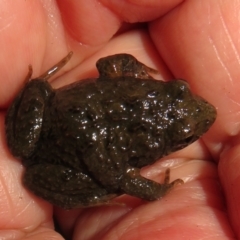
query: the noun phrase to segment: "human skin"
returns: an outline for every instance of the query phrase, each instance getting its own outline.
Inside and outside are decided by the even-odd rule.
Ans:
[[[239,77],[240,47],[238,40],[240,25],[239,13],[240,9],[240,1],[216,0],[183,1],[177,0],[143,0],[115,1],[105,0],[97,1],[91,0],[67,1],[39,0],[31,1],[17,0],[13,2],[0,0],[0,68],[1,76],[0,101],[0,238],[11,239],[64,239],[61,235],[54,230],[53,214],[63,235],[71,239],[154,239],[231,239],[240,238],[240,169],[239,125],[240,119]],[[22,85],[30,63],[33,68],[33,77],[37,77],[67,54],[71,49],[74,53],[73,59],[57,74],[55,81],[50,80],[55,88],[83,78],[97,76],[95,61],[101,57],[121,52],[133,54],[138,60],[160,71],[159,79],[169,80],[175,78],[182,78],[188,81],[193,91],[206,99],[217,108],[218,116],[212,128],[199,140],[190,146],[167,157],[144,169],[141,174],[159,182],[163,181],[163,174],[167,166],[171,168],[171,180],[178,178],[184,179],[185,184],[177,187],[162,199],[152,202],[146,202],[127,196],[123,196],[117,200],[122,204],[66,211],[53,207],[24,188],[21,181],[24,169],[20,162],[11,155],[6,145],[4,127],[4,120],[7,108]]]

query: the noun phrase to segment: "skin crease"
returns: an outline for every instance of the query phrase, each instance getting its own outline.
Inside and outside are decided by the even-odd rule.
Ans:
[[[156,1],[141,0],[117,1],[104,0],[100,1],[60,1],[29,1],[17,0],[13,2],[0,0],[0,44],[1,48],[0,63],[1,78],[0,99],[0,214],[0,238],[11,239],[63,239],[53,228],[53,213],[64,236],[70,239],[200,239],[206,238],[217,239],[233,239],[240,238],[240,189],[240,168],[239,125],[240,119],[239,78],[240,74],[239,65],[239,1],[235,0],[209,1]],[[33,77],[37,77],[68,53],[71,49],[74,53],[73,58],[58,75],[58,79],[52,83],[55,88],[82,78],[98,76],[94,64],[99,57],[122,52],[130,53],[148,66],[158,69],[162,78],[168,80],[174,77],[187,79],[194,92],[205,98],[217,108],[218,118],[208,133],[200,140],[188,147],[144,169],[141,174],[156,181],[162,182],[164,169],[171,166],[171,179],[182,178],[186,184],[177,187],[161,200],[147,203],[135,198],[124,196],[115,201],[126,204],[67,211],[54,208],[49,204],[33,195],[22,186],[21,179],[24,170],[20,162],[12,157],[6,146],[4,130],[4,120],[6,109],[23,83],[30,63],[33,67]],[[142,26],[134,24],[140,21],[147,23]],[[123,34],[112,36],[120,29]],[[124,20],[132,23],[124,25]],[[71,73],[63,74],[72,69]]]

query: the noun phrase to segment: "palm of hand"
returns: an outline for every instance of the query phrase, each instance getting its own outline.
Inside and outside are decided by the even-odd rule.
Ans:
[[[2,3],[1,8],[6,10],[2,12],[0,24],[2,30],[0,40],[5,49],[1,55],[2,86],[0,90],[1,115],[0,119],[1,133],[1,179],[0,184],[2,191],[0,203],[0,211],[3,216],[0,221],[3,236],[9,236],[13,231],[20,237],[30,238],[34,236],[40,238],[54,236],[57,240],[62,238],[53,230],[52,207],[47,203],[29,193],[21,184],[21,177],[23,170],[19,162],[12,157],[6,147],[4,132],[5,109],[20,87],[26,74],[29,63],[33,65],[34,77],[39,75],[64,55],[70,49],[74,51],[74,58],[72,64],[65,67],[66,71],[75,68],[70,72],[53,81],[53,87],[58,87],[76,80],[96,75],[94,64],[99,57],[121,52],[127,52],[142,60],[146,64],[158,69],[164,79],[172,79],[172,75],[187,79],[195,92],[207,99],[217,107],[218,118],[212,129],[199,141],[185,149],[170,156],[148,168],[143,170],[142,174],[160,182],[159,175],[163,167],[179,166],[172,171],[172,179],[181,178],[186,182],[160,201],[147,203],[125,196],[120,199],[126,206],[105,206],[89,209],[79,209],[66,212],[60,209],[54,209],[54,214],[63,232],[74,239],[109,239],[125,239],[184,238],[195,235],[194,239],[210,236],[229,238],[239,235],[239,212],[237,208],[240,198],[237,190],[239,175],[239,164],[236,160],[238,155],[238,105],[239,107],[237,73],[238,65],[237,48],[234,44],[237,40],[237,16],[231,15],[233,4],[228,6],[205,3],[200,6],[199,2],[187,1],[175,8],[174,4],[162,6],[163,2],[146,10],[147,1],[140,6],[132,5],[113,6],[105,0],[103,5],[95,6],[93,0],[86,3],[71,1],[65,6],[65,1],[58,1],[58,7],[55,1],[48,2],[38,1],[30,2]],[[129,26],[122,26],[123,34],[112,37],[122,23],[121,19],[132,22],[149,21],[147,26],[134,26],[134,30],[129,30]],[[220,19],[217,9],[222,9]],[[127,11],[117,11],[126,7]],[[224,204],[227,199],[227,210]],[[219,185],[223,186],[223,194]],[[159,56],[164,60],[160,63]],[[25,38],[22,42],[16,40]],[[28,228],[28,232],[21,230]]]

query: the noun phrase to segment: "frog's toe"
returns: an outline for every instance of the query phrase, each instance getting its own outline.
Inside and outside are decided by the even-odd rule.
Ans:
[[[174,186],[183,184],[185,182],[181,179],[177,179],[170,183],[170,168],[167,168],[165,172],[164,184],[169,184],[169,183],[174,185]]]
[[[164,183],[160,186],[162,186],[161,192],[161,196],[159,197],[160,199],[162,195],[166,195],[165,194],[176,186],[184,184],[184,181],[181,179],[177,179],[171,182],[170,181],[170,169],[168,169],[170,168],[166,169],[165,174]]]

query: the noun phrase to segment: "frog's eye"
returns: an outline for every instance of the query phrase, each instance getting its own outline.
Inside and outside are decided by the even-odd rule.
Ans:
[[[43,121],[43,117],[46,99],[48,98],[51,91],[50,86],[47,82],[39,80],[32,80],[26,85],[22,91],[14,101],[8,111],[6,118],[6,132],[8,144],[12,151],[13,155],[22,158],[28,158],[32,154],[39,139],[42,127]]]
[[[179,80],[179,89],[177,97],[178,99],[182,99],[182,100],[189,97],[189,93],[191,96],[190,88],[189,84],[186,82],[182,80]]]
[[[186,81],[182,80],[175,80],[168,82],[168,84],[166,86],[168,93],[169,91],[169,96],[177,102],[181,102],[185,100],[187,98],[189,98],[189,95],[192,95],[190,91],[190,89],[189,85]]]

